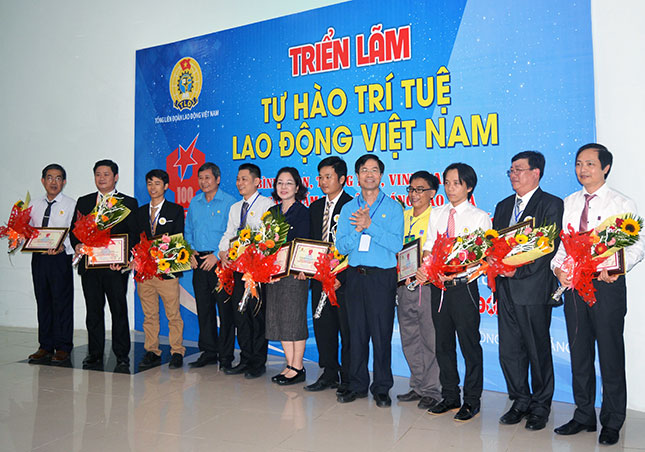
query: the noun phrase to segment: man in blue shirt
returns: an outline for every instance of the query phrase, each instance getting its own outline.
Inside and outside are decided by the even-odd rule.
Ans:
[[[230,368],[234,355],[234,332],[233,311],[230,303],[225,303],[225,298],[219,296],[215,291],[218,280],[214,270],[218,260],[217,251],[220,240],[226,228],[230,207],[236,201],[233,197],[219,189],[221,175],[219,167],[213,163],[207,161],[198,170],[199,185],[201,190],[191,201],[187,214],[184,234],[187,241],[197,253],[191,260],[193,271],[193,286],[197,311],[199,330],[198,346],[202,353],[198,359],[190,364],[191,367],[202,367],[209,364],[216,364],[219,358],[221,368]],[[219,345],[218,338],[216,304],[219,311],[220,326]]]
[[[351,354],[350,359],[350,384],[348,390],[337,395],[337,400],[343,404],[366,396],[369,388],[378,407],[387,407],[391,405],[389,390],[393,385],[391,366],[391,341],[393,328],[397,279],[397,253],[402,249],[404,216],[400,204],[387,196],[379,189],[384,170],[384,163],[375,154],[365,154],[356,161],[355,170],[361,189],[361,194],[343,206],[338,223],[336,245],[339,251],[348,256],[346,291],[346,301],[350,331]],[[368,369],[369,347],[370,337],[372,341],[374,377],[371,386]]]

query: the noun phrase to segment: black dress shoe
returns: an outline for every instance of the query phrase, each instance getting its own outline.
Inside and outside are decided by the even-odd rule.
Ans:
[[[338,388],[339,385],[337,381],[325,380],[322,376],[314,383],[303,387],[306,391],[315,392],[321,391],[330,388],[335,389],[333,388]]]
[[[246,363],[241,362],[235,366],[232,367],[224,370],[225,374],[230,375],[236,375],[245,373],[248,367]]]
[[[28,363],[33,364],[40,364],[50,362],[52,359],[52,352],[46,350],[41,348],[40,348],[34,353],[28,356]]]
[[[247,379],[253,379],[258,378],[266,373],[266,369],[264,365],[256,368],[250,368],[244,373],[244,377]]]
[[[429,410],[436,406],[439,402],[439,401],[431,397],[427,396],[426,397],[422,397],[419,401],[417,405],[419,409]]]
[[[138,368],[139,371],[143,371],[161,365],[161,357],[152,352],[148,351],[145,354],[141,362],[139,363]]]
[[[195,361],[188,364],[192,368],[200,368],[206,366],[206,365],[215,364],[218,362],[218,357],[215,355],[207,355],[206,353],[202,353],[198,359]]]
[[[474,407],[468,403],[464,403],[454,417],[455,420],[464,422],[469,420],[479,413],[480,407]]]
[[[90,369],[102,366],[103,364],[103,356],[95,355],[91,355],[91,354],[86,356],[86,357],[83,361],[83,369]]]
[[[582,424],[573,419],[565,424],[553,430],[555,433],[561,435],[571,435],[576,434],[582,431],[592,432],[596,432],[596,425],[588,425]]]
[[[599,443],[605,445],[612,445],[617,443],[619,439],[619,431],[611,428],[606,427],[602,427],[601,432],[599,436]]]
[[[130,374],[130,364],[129,359],[117,359],[117,363],[113,371],[115,373]]]
[[[306,370],[304,367],[301,369],[296,369],[291,366],[286,366],[297,373],[292,377],[283,376],[283,378],[278,380],[277,384],[284,386],[285,385],[291,385],[302,382],[306,381]]]
[[[284,379],[285,377],[283,373],[279,373],[271,377],[271,381],[275,383],[276,383],[280,380]]]
[[[349,391],[349,383],[347,382],[341,382],[338,386],[336,391],[336,395],[338,396],[345,393]]]
[[[173,353],[169,362],[169,368],[175,369],[184,367],[183,366],[183,356],[179,353]]]
[[[415,401],[419,400],[423,397],[422,396],[412,389],[408,392],[404,394],[398,394],[396,397],[398,401],[405,402]]]
[[[445,413],[452,410],[460,408],[460,403],[458,400],[452,401],[444,399],[437,404],[432,408],[427,411],[431,414],[435,414],[436,415]]]
[[[512,408],[499,418],[499,423],[507,425],[513,425],[518,423],[529,414],[525,411],[522,411],[515,408],[511,407]]]
[[[349,390],[348,390],[337,396],[337,401],[340,403],[347,403],[352,402],[359,398],[366,398],[367,396],[367,392],[363,393],[360,393]]]
[[[548,418],[538,415],[532,414],[528,416],[525,426],[526,429],[535,431],[540,430],[545,428]]]
[[[377,407],[385,408],[386,407],[390,407],[391,405],[391,399],[388,393],[378,393],[373,395],[373,397]]]
[[[232,369],[232,364],[229,362],[220,362],[219,369],[225,373],[229,370]]]

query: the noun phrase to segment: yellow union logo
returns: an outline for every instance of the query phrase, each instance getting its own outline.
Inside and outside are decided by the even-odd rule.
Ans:
[[[173,106],[180,111],[186,109],[192,109],[198,102],[202,86],[202,73],[199,65],[196,60],[190,57],[184,57],[175,64],[170,77],[170,94],[173,101]]]

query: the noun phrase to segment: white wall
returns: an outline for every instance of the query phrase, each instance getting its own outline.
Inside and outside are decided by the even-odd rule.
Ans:
[[[112,158],[121,165],[120,191],[133,193],[134,99],[135,50],[339,2],[334,0],[282,1],[248,0],[234,2],[195,0],[180,2],[164,0],[93,2],[77,0],[1,0],[0,5],[0,87],[0,132],[3,163],[1,168],[0,219],[27,188],[34,195],[40,195],[39,173],[43,166],[54,161],[61,163],[68,171],[67,195],[75,198],[94,189],[91,167],[99,158]],[[613,186],[637,199],[641,213],[645,213],[645,204],[639,201],[638,180],[642,178],[645,158],[641,156],[638,135],[645,97],[645,89],[641,83],[645,69],[645,32],[641,23],[645,17],[645,3],[641,0],[592,0],[598,139],[614,152],[616,160],[609,180]],[[27,256],[17,255],[10,260],[0,255],[0,325],[36,327],[36,315]],[[626,327],[629,408],[645,411],[645,386],[639,384],[645,371],[645,362],[639,355],[643,339],[642,326],[645,322],[645,307],[639,295],[645,292],[645,264],[641,264],[628,277],[629,303]],[[85,313],[79,279],[76,279],[75,328],[83,328]]]

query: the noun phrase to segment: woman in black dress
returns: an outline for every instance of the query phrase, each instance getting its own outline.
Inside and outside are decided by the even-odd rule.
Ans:
[[[287,276],[273,283],[266,286],[266,339],[271,340],[280,340],[284,351],[287,365],[281,373],[272,377],[272,381],[282,385],[289,385],[305,381],[306,377],[303,361],[306,341],[308,337],[307,316],[308,282],[303,273],[296,276]],[[287,236],[287,242],[297,238],[309,238],[309,210],[300,202],[306,198],[307,190],[304,186],[297,170],[291,167],[284,167],[277,172],[272,196],[280,203],[270,209],[274,213],[280,212],[285,217],[287,222],[291,227]]]

